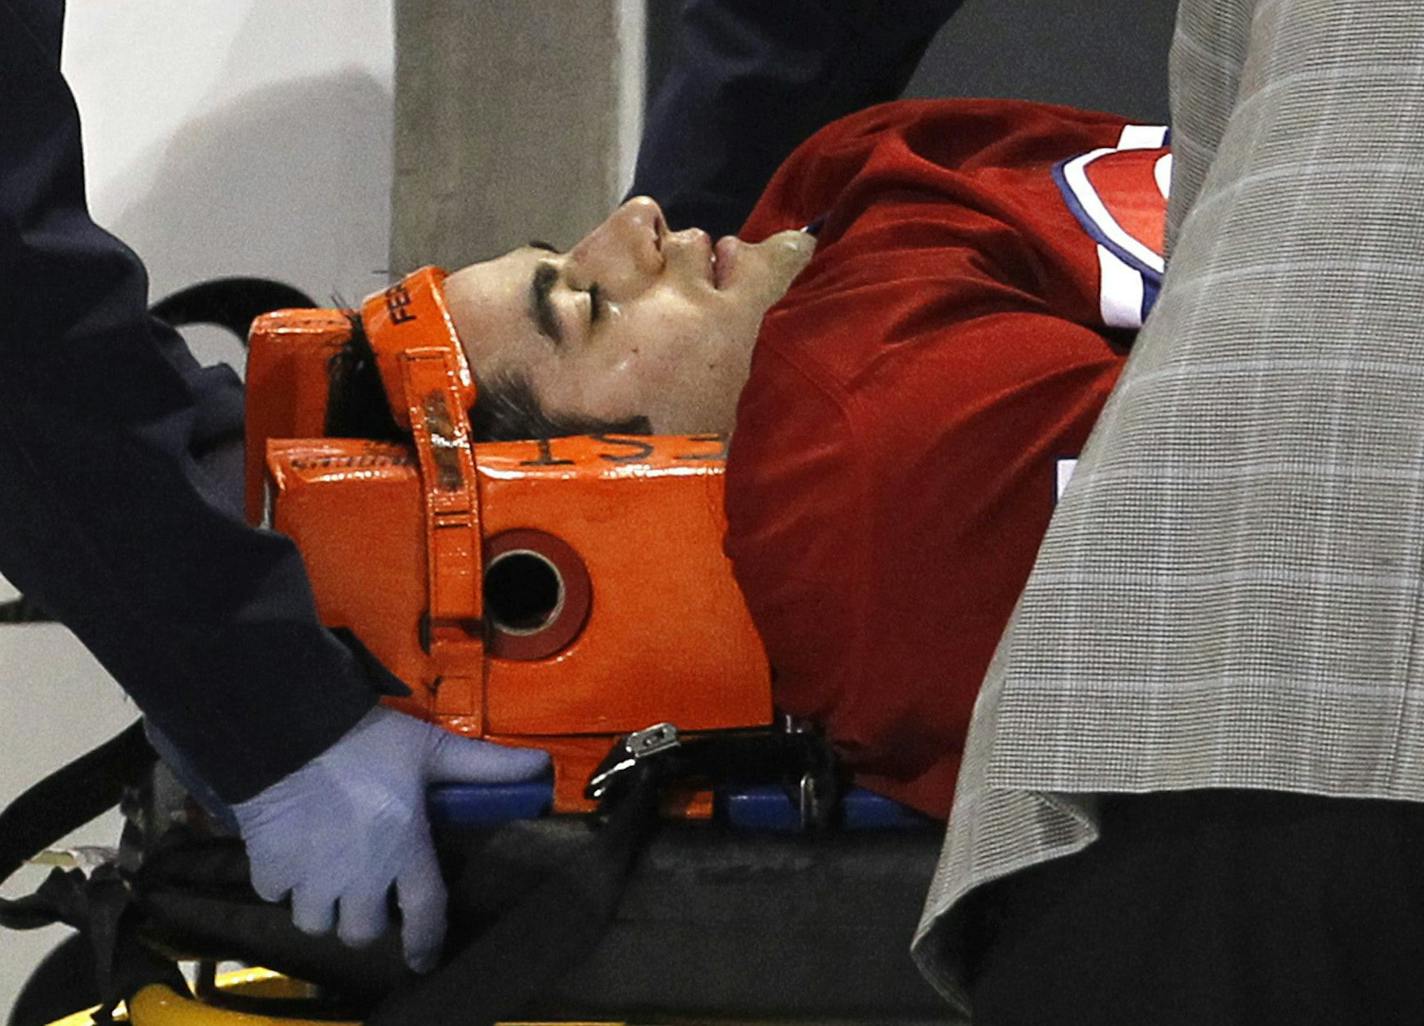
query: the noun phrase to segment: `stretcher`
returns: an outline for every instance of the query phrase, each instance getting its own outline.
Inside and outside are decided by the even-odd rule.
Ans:
[[[443,788],[431,795],[431,812],[452,892],[452,957],[439,988],[400,1005],[410,981],[391,943],[360,953],[295,933],[284,912],[249,895],[239,847],[170,846],[152,836],[152,824],[182,820],[170,811],[141,814],[140,902],[149,944],[189,958],[258,961],[321,984],[324,994],[373,1022],[487,1021],[460,1014],[464,991],[547,960],[517,1004],[521,1015],[542,1020],[912,1022],[937,1019],[941,1004],[910,962],[907,948],[939,848],[936,823],[848,783],[813,728],[776,716],[767,661],[721,550],[724,437],[604,436],[475,444],[467,414],[478,388],[443,304],[440,270],[428,267],[366,300],[358,317],[402,440],[333,436],[328,430],[338,366],[353,340],[353,314],[344,310],[292,309],[258,317],[249,336],[246,494],[248,517],[292,536],[303,554],[323,620],[350,631],[412,690],[389,703],[461,734],[550,751],[551,778],[519,786]],[[146,990],[131,1006],[139,1026],[253,1026],[222,1011],[224,995],[210,987],[196,1006],[168,979],[169,996]],[[499,974],[480,958],[481,943],[499,955]],[[268,1014],[246,1004],[230,1014]]]

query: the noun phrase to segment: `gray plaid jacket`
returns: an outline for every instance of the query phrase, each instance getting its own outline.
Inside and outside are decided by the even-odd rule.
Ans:
[[[961,899],[975,887],[1021,868],[1080,850],[1095,841],[1097,794],[1220,787],[1424,800],[1424,673],[1420,607],[1424,594],[1424,3],[1419,0],[1182,0],[1172,54],[1174,174],[1169,214],[1171,261],[1160,298],[1067,489],[979,697],[939,870],[914,945],[921,966],[960,1009]]]

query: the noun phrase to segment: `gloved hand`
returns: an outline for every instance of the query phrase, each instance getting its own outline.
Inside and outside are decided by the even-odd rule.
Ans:
[[[372,942],[387,929],[389,890],[394,883],[402,917],[402,940],[407,963],[417,971],[429,971],[437,962],[446,929],[446,891],[438,868],[426,814],[426,786],[438,782],[496,783],[526,780],[543,774],[549,765],[546,753],[462,738],[412,717],[377,705],[326,752],[253,797],[232,807],[248,852],[253,887],[265,900],[278,901],[290,892],[294,925],[308,934],[327,933],[334,927],[342,941],[355,947]]]

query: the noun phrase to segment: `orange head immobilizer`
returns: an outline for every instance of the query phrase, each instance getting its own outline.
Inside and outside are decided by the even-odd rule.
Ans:
[[[584,810],[583,781],[616,736],[667,720],[688,731],[764,725],[771,721],[770,672],[722,550],[724,437],[596,435],[539,441],[472,444],[468,412],[478,388],[443,302],[441,270],[427,267],[366,300],[360,313],[396,423],[411,434],[407,443],[324,437],[332,359],[352,337],[350,315],[340,310],[283,311],[261,317],[252,328],[247,380],[247,513],[293,538],[303,554],[324,622],[352,629],[414,692],[393,705],[463,734],[547,748],[555,761],[555,811]]]

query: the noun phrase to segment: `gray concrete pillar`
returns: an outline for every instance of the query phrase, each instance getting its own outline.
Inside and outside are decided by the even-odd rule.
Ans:
[[[397,275],[429,262],[452,269],[537,238],[563,247],[603,218],[626,186],[641,119],[644,63],[643,0],[396,0],[395,148],[390,271]]]

